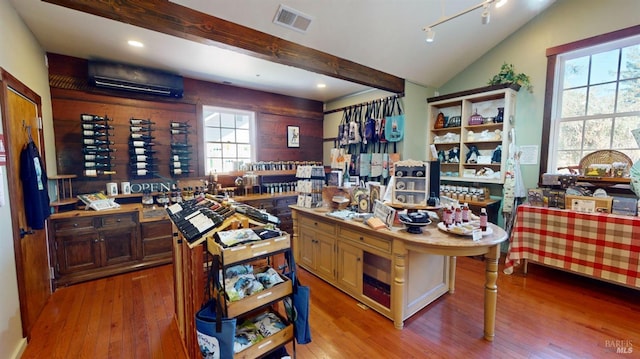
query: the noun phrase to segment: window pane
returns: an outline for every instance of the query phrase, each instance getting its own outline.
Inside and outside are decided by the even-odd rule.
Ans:
[[[231,158],[235,159],[237,156],[237,149],[236,144],[227,143],[223,143],[223,156],[226,158]]]
[[[621,74],[620,78],[623,79],[636,78],[640,77],[640,44],[633,46],[627,47],[622,49],[621,68]]]
[[[586,88],[577,88],[579,89],[567,90],[563,91],[562,106],[561,117],[564,118],[580,116],[584,116],[585,112],[586,102]]]
[[[559,127],[558,144],[558,149],[561,150],[577,149],[581,149],[582,139],[583,125],[583,121],[571,121],[569,122],[562,122]]]
[[[250,159],[251,157],[251,145],[249,144],[239,144],[238,147],[238,157],[241,158],[245,158]]]
[[[601,85],[593,86],[589,87],[588,115],[607,114],[614,113],[616,83],[613,83]]]
[[[618,67],[619,49],[593,55],[591,62],[591,69],[590,84],[598,84],[608,82],[617,81],[617,75]]]
[[[636,149],[638,150],[630,150],[625,152],[625,154],[631,158],[633,163],[635,163],[640,160],[640,149]]]
[[[623,112],[640,111],[640,79],[635,79],[631,80],[619,81],[619,88],[617,108],[617,112]]]
[[[235,130],[233,129],[222,128],[221,131],[222,136],[221,138],[221,142],[234,142],[236,141],[235,134]]]
[[[578,58],[566,61],[564,69],[564,78],[563,87],[564,89],[582,86],[586,86],[587,84],[589,64],[589,55],[584,57]]]
[[[219,128],[213,127],[205,127],[205,141],[210,142],[219,142],[221,141],[220,130]]]
[[[249,116],[245,115],[237,115],[236,118],[236,127],[239,128],[245,129],[249,129],[249,125],[250,121]]]
[[[207,163],[207,165],[205,169],[206,173],[210,173],[221,172],[223,167],[222,163],[223,163],[222,159],[220,158],[207,158],[206,165]]]
[[[230,160],[226,159],[228,160],[224,160],[222,164],[222,171],[225,172],[230,172],[235,170],[235,161]]]
[[[219,158],[222,157],[222,148],[221,144],[217,143],[207,143],[206,146],[206,157],[215,157]]]
[[[596,119],[585,121],[584,134],[584,149],[610,149],[611,141],[612,119]]]
[[[561,167],[576,166],[578,165],[582,156],[582,151],[558,151],[557,167]]]
[[[204,113],[204,125],[207,126],[220,127],[220,114],[217,112],[207,112],[209,113]]]
[[[250,143],[250,134],[248,130],[236,130],[236,142],[241,143]]]
[[[234,128],[235,126],[235,115],[231,113],[222,113],[221,116],[221,127]]]
[[[632,116],[630,117],[624,117],[616,118],[614,124],[614,128],[613,132],[615,141],[613,143],[612,148],[629,149],[634,149],[640,146],[635,140],[631,132],[632,129],[640,128],[640,116]]]

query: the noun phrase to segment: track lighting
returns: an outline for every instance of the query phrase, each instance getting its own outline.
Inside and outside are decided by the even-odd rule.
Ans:
[[[433,42],[434,40],[435,35],[435,31],[434,31],[430,28],[429,27],[426,31],[427,33],[426,42]]]
[[[424,27],[423,31],[427,32],[426,42],[430,43],[434,41],[435,34],[434,27],[454,19],[477,9],[483,8],[483,11],[481,15],[481,23],[485,25],[490,23],[490,10],[491,4],[495,4],[496,8],[503,6],[508,0],[485,0],[478,4],[451,16],[445,17],[428,26]]]
[[[484,25],[489,24],[490,20],[490,14],[489,10],[490,4],[485,4],[483,7],[483,11],[481,17],[481,23]]]

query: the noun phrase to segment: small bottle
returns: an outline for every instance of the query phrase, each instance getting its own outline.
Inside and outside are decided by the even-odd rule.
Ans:
[[[83,130],[83,136],[88,137],[94,138],[110,136],[108,135],[110,134],[104,131],[90,130],[85,130],[87,129]]]
[[[486,210],[486,208],[482,208],[481,210],[480,217],[480,228],[483,232],[486,231],[487,227],[488,218]]]
[[[115,159],[115,157],[113,156],[104,155],[96,154],[85,154],[84,157],[85,161],[107,160],[111,159]]]
[[[462,223],[462,211],[459,205],[455,207],[454,218],[454,222],[457,226],[458,225]]]
[[[134,147],[140,147],[138,148],[145,147],[154,146],[155,144],[151,142],[149,142],[142,140],[134,140],[130,142],[133,146]]]
[[[111,119],[105,116],[105,117],[89,114],[81,114],[81,120],[85,122],[96,122],[107,121],[111,121]]]
[[[462,207],[461,212],[462,222],[465,223],[469,222],[469,210],[468,203],[465,202]]]
[[[131,137],[132,139],[141,140],[152,140],[156,138],[154,136],[150,136],[142,133],[131,133]]]
[[[110,152],[114,152],[117,150],[113,148],[104,147],[92,146],[85,146],[83,149],[83,153],[88,154],[96,154]]]
[[[85,170],[84,171],[84,175],[88,177],[96,177],[99,175],[112,175],[117,173],[115,171],[101,170],[91,169],[87,169]]]
[[[115,143],[112,141],[100,140],[92,138],[85,138],[84,137],[83,142],[85,145],[93,145],[97,146],[104,145],[112,145]]]
[[[144,119],[139,119],[131,118],[130,121],[131,125],[152,125],[156,123],[151,121],[152,120]]]
[[[113,126],[105,125],[97,123],[82,123],[82,128],[85,130],[110,130],[115,128]]]
[[[189,134],[189,131],[185,129],[171,129],[171,134],[174,135],[185,134]]]
[[[98,169],[110,169],[111,165],[106,163],[97,162],[91,161],[86,161],[84,162],[84,166],[85,168]]]
[[[171,128],[187,128],[191,127],[188,123],[184,122],[171,122]]]
[[[444,210],[444,216],[443,214],[445,225],[447,228],[451,226],[453,221],[453,213],[450,207],[447,205]]]

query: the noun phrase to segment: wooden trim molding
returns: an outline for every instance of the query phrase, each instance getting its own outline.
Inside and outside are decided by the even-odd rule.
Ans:
[[[43,1],[166,34],[209,45],[215,44],[240,53],[336,78],[396,93],[404,92],[405,79],[401,78],[307,47],[240,25],[167,1],[103,1],[81,0],[43,0]]]
[[[542,137],[540,157],[539,180],[547,170],[550,138],[553,96],[555,85],[555,69],[558,55],[583,48],[601,44],[640,34],[640,25],[630,27],[584,39],[546,49],[547,62],[546,83],[544,99]]]

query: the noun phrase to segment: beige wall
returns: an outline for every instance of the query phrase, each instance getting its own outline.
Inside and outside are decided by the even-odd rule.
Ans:
[[[514,64],[516,72],[523,72],[530,76],[533,84],[533,94],[521,89],[518,94],[516,114],[516,140],[518,145],[540,145],[542,137],[542,128],[546,67],[545,49],[568,43],[640,24],[640,0],[557,0],[552,6],[486,54],[439,89],[440,94],[444,94],[479,87],[486,86],[489,79],[496,73],[504,62]],[[539,165],[522,165],[522,170],[526,188],[537,186]]]
[[[31,33],[20,19],[8,0],[0,0],[0,66],[6,71],[40,95],[42,100],[44,131],[46,139],[46,147],[51,154],[55,153],[52,134],[51,107],[47,70],[45,64],[44,52]],[[0,356],[8,358],[18,358],[20,353],[24,348],[26,341],[22,336],[22,332],[13,245],[11,234],[10,207],[8,202],[6,166],[1,166],[0,183],[5,196],[5,204],[0,209],[0,227],[2,231],[0,242],[0,285],[2,291],[0,298]],[[47,168],[55,170],[55,162],[51,155],[47,160]],[[1,127],[0,133],[4,133]]]

